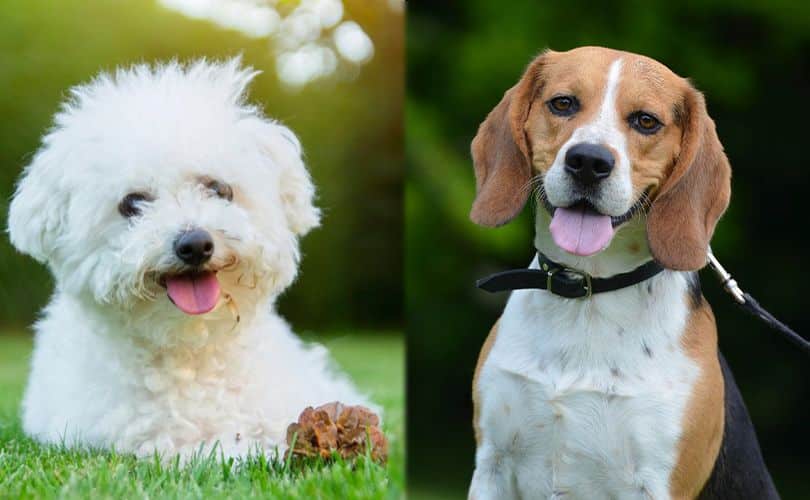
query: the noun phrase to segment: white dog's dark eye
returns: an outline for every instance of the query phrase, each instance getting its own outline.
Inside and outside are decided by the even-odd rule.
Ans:
[[[126,195],[120,202],[118,206],[118,210],[121,215],[127,218],[129,218],[140,214],[142,206],[145,203],[153,200],[152,196],[146,193],[134,192]]]
[[[209,178],[202,179],[202,184],[214,194],[218,197],[229,201],[233,201],[233,191],[230,185],[226,183],[213,179]]]

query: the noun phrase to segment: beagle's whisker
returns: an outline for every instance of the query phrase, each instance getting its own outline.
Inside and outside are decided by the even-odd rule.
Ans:
[[[534,188],[535,183],[539,180],[541,180],[541,176],[537,175],[532,177],[518,190],[522,194],[527,192],[531,192]]]
[[[544,201],[542,202],[548,201],[548,198],[545,186],[542,182],[540,182],[535,189],[535,195],[538,201]]]
[[[521,192],[525,190],[530,190],[530,197],[535,207],[539,200],[542,200],[545,194],[542,175],[538,174],[529,179],[529,181],[522,187]]]

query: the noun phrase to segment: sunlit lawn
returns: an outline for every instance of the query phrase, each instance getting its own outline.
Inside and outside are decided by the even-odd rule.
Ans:
[[[152,461],[138,461],[131,456],[97,451],[74,451],[41,446],[22,435],[18,414],[31,347],[30,339],[22,335],[0,335],[0,497],[121,498],[235,498],[258,497],[281,498],[401,498],[404,494],[404,346],[400,336],[367,332],[362,335],[330,335],[323,340],[338,362],[372,398],[385,408],[385,431],[390,441],[390,459],[387,467],[361,461],[353,466],[349,463],[297,465],[270,463],[256,459],[231,468],[225,467],[217,459],[203,459],[185,466],[165,466]]]

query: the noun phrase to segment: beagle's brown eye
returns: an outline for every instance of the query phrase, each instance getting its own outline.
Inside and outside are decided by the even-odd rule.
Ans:
[[[656,126],[657,122],[654,118],[649,115],[643,114],[638,118],[638,122],[641,127],[645,129],[651,129]]]
[[[656,133],[663,125],[656,117],[648,113],[642,112],[635,112],[629,118],[629,122],[630,126],[642,134],[649,135]]]
[[[230,185],[226,183],[219,181],[215,179],[207,178],[202,179],[202,184],[216,196],[223,199],[229,201],[233,201],[233,191]]]
[[[573,96],[557,96],[547,102],[550,111],[554,114],[560,116],[570,116],[577,112],[579,108],[579,101]]]
[[[119,213],[126,218],[130,218],[141,214],[142,205],[154,199],[149,194],[138,192],[137,192],[127,194],[119,203],[118,208]]]

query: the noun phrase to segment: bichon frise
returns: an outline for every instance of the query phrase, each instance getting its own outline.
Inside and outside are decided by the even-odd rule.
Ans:
[[[243,456],[259,447],[267,451],[284,446],[286,428],[306,406],[337,400],[350,404],[367,403],[345,376],[333,370],[324,347],[304,345],[274,311],[273,300],[295,279],[299,257],[298,238],[319,223],[319,213],[313,204],[314,188],[302,160],[300,143],[290,129],[264,117],[258,108],[245,102],[245,89],[256,73],[235,59],[222,63],[141,65],[107,74],[73,90],[16,189],[9,213],[10,239],[19,250],[48,265],[56,281],[56,291],[37,324],[30,378],[23,402],[23,425],[26,433],[44,442],[109,448],[141,455],[186,456],[219,443],[225,456]]]

